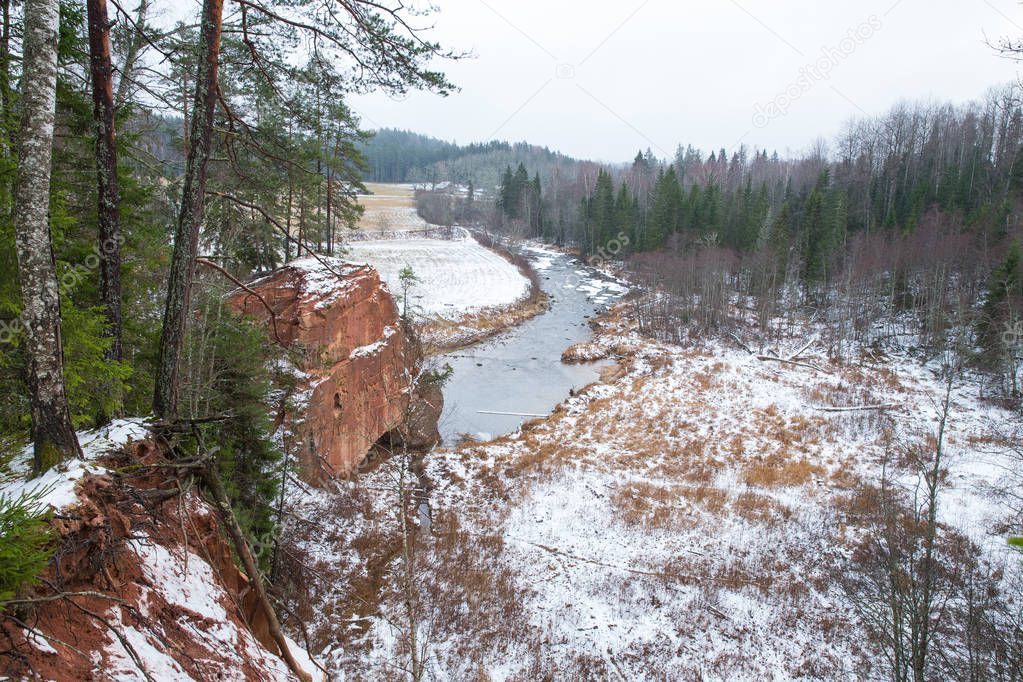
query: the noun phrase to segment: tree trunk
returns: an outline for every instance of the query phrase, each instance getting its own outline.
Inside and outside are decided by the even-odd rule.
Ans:
[[[310,682],[311,676],[298,664],[290,650],[287,640],[282,632],[274,609],[269,600],[263,581],[262,574],[256,563],[244,534],[236,519],[216,468],[216,462],[210,462],[203,468],[202,479],[213,496],[220,518],[232,540],[247,576],[267,619],[269,633],[279,648],[281,657],[297,677],[304,682]]]
[[[145,43],[145,38],[142,32],[147,18],[151,0],[140,0],[135,20],[135,30],[126,51],[124,63],[114,98],[115,107],[119,108],[125,105],[127,100],[131,81],[141,53]]]
[[[212,126],[216,101],[217,75],[222,23],[223,0],[204,0],[200,32],[201,51],[197,72],[193,111],[179,217],[177,224],[158,359],[153,409],[158,419],[174,419],[177,409],[179,360],[186,332],[192,282],[194,275],[200,228],[203,218],[207,166],[211,151]]]
[[[328,255],[333,255],[334,239],[334,229],[332,211],[332,189],[333,183],[332,170],[329,166],[327,171],[326,194],[326,219],[327,241],[327,251]]]
[[[2,11],[2,28],[0,28],[0,106],[2,106],[3,116],[2,122],[3,132],[4,154],[7,155],[9,151],[9,136],[12,131],[11,123],[13,116],[13,97],[11,83],[11,53],[10,49],[11,37],[11,0],[0,0],[0,11]]]
[[[110,49],[110,28],[106,0],[87,0],[88,27],[94,120],[96,127],[96,159],[98,186],[98,231],[100,250],[100,281],[101,295],[112,341],[107,357],[118,362],[122,359],[123,323],[121,305],[121,257],[120,248],[122,241],[119,223],[119,195],[114,117],[115,110]]]
[[[48,219],[53,138],[55,121],[59,14],[59,0],[25,0],[24,63],[32,66],[25,69],[21,86],[22,115],[19,142],[19,162],[15,196],[14,222],[23,308],[22,319],[29,362],[28,380],[34,450],[34,471],[38,474],[64,458],[82,455],[71,421],[64,381],[58,284]]]

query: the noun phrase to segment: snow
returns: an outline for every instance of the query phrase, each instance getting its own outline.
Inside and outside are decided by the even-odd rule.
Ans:
[[[221,586],[213,569],[208,562],[195,553],[177,548],[171,549],[143,536],[129,541],[129,546],[136,553],[146,581],[138,583],[142,592],[140,612],[145,617],[156,597],[183,610],[186,614],[179,617],[182,626],[193,632],[210,651],[236,661],[237,666],[220,668],[221,679],[244,682],[240,664],[247,662],[264,671],[267,679],[290,680],[295,679],[281,659],[265,650],[245,628],[238,628],[229,615],[226,607],[232,604],[231,598]],[[157,620],[144,631],[122,623],[120,607],[112,607],[107,614],[110,620],[121,625],[120,629],[141,658],[149,674],[156,680],[193,680],[167,652]],[[105,652],[115,679],[134,680],[138,678],[138,670],[119,641],[112,637]],[[292,650],[300,664],[309,669],[316,680],[321,679],[308,657],[297,644],[292,643]]]
[[[354,284],[349,278],[361,271],[361,267],[335,257],[317,256],[306,256],[289,262],[287,266],[302,272],[304,284],[303,290],[307,301],[316,301],[315,308],[322,309],[330,306],[346,293]]]
[[[376,342],[353,349],[350,354],[349,359],[354,360],[359,358],[372,356],[384,349],[388,344],[388,340],[398,331],[393,327],[389,326],[384,329],[382,338]]]
[[[29,495],[39,495],[39,506],[60,510],[76,502],[75,484],[87,473],[103,473],[105,469],[96,459],[133,441],[144,439],[149,433],[144,419],[133,418],[116,420],[107,426],[97,429],[78,432],[78,439],[83,451],[84,459],[75,458],[61,463],[36,478],[28,478],[32,468],[33,449],[31,445],[25,447],[11,462],[6,473],[0,480],[0,498],[17,499]]]
[[[474,310],[510,306],[528,295],[530,283],[514,265],[465,234],[456,239],[417,239],[362,241],[349,244],[349,258],[354,261],[365,262],[377,269],[401,306],[402,285],[399,273],[408,265],[420,281],[413,285],[410,294],[411,303],[425,316],[453,320]]]

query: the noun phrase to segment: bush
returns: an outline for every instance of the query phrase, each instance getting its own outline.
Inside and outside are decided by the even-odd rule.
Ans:
[[[53,553],[51,543],[52,537],[48,522],[48,513],[41,511],[41,499],[48,490],[38,490],[21,496],[16,499],[0,495],[0,607],[14,597],[23,586],[35,583],[48,564]]]

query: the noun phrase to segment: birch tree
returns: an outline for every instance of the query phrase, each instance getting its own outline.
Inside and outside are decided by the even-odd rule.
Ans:
[[[49,222],[50,177],[55,119],[59,20],[59,0],[25,0],[23,63],[32,67],[24,69],[21,86],[22,113],[18,149],[18,169],[14,200],[14,226],[23,310],[22,319],[28,362],[27,370],[34,451],[34,471],[38,474],[64,458],[82,454],[71,420],[64,381],[59,292]]]

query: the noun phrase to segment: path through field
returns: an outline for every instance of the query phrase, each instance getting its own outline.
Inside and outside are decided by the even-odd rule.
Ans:
[[[359,230],[366,232],[386,232],[410,230],[424,230],[430,226],[416,213],[414,190],[412,185],[403,184],[365,183],[369,194],[359,196],[359,203],[365,207],[365,212],[359,223]]]

